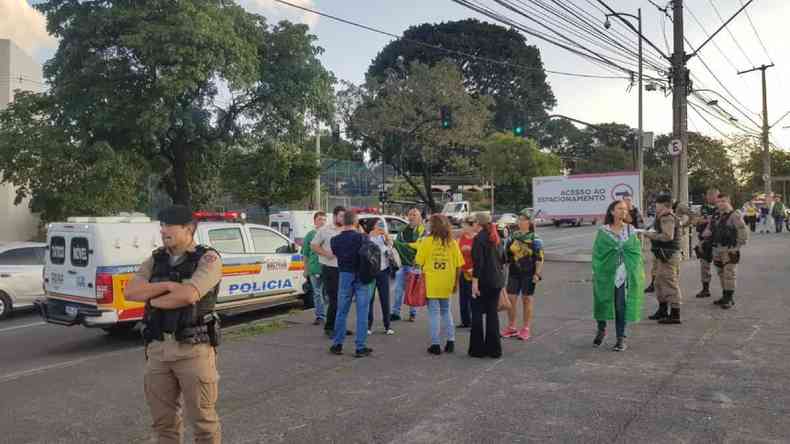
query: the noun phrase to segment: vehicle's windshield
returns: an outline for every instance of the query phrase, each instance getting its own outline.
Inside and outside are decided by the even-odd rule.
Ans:
[[[465,204],[461,203],[448,203],[444,205],[443,213],[451,213],[460,212],[464,210],[465,206]]]

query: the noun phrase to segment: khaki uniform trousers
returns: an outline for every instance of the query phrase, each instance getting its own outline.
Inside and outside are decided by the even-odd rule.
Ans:
[[[730,252],[735,253],[739,251],[737,248],[716,247],[714,250],[713,257],[721,284],[722,290],[729,291],[733,291],[736,289],[737,273],[737,263],[732,263],[730,256]]]
[[[679,282],[679,274],[681,259],[680,253],[675,253],[665,262],[655,257],[655,286],[656,296],[659,303],[668,303],[672,307],[679,307],[681,302],[681,292]]]
[[[147,363],[145,371],[145,393],[153,421],[152,425],[159,444],[181,444],[183,438],[182,405],[189,423],[193,426],[195,442],[217,444],[221,442],[221,431],[220,422],[215,407],[217,401],[219,376],[216,366],[216,352],[210,344],[181,344],[171,338],[164,341],[153,341],[146,347]]]

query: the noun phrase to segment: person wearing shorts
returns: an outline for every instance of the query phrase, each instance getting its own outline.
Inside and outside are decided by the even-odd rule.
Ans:
[[[519,216],[518,223],[518,230],[514,231],[508,239],[505,245],[506,259],[508,266],[508,279],[506,288],[511,304],[507,311],[508,319],[508,325],[502,333],[503,338],[516,338],[526,341],[530,336],[530,328],[533,315],[532,299],[536,289],[536,284],[542,279],[543,257],[543,250],[542,241],[537,237],[534,226],[528,214],[524,213]],[[522,296],[523,316],[523,322],[521,330],[516,328],[517,314],[517,301],[519,296]]]

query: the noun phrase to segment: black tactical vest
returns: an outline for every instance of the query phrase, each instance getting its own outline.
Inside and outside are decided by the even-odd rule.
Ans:
[[[730,223],[730,218],[734,211],[726,213],[719,213],[718,217],[712,222],[712,241],[713,245],[733,248],[737,246],[737,227]]]
[[[656,218],[652,227],[658,232],[661,232],[661,226],[660,222],[661,218],[669,216],[673,217],[675,221],[674,228],[674,240],[670,241],[663,241],[651,240],[652,249],[660,249],[669,254],[676,252],[680,250],[680,232],[681,228],[679,219],[673,214],[664,215]]]
[[[150,304],[146,304],[144,318],[145,328],[150,330],[157,339],[163,333],[173,333],[177,336],[185,329],[203,325],[205,317],[213,312],[216,303],[219,287],[219,282],[210,292],[201,298],[197,304],[175,309],[153,309]],[[165,248],[159,248],[153,252],[154,264],[150,282],[182,282],[190,278],[197,268],[200,260],[207,251],[217,251],[198,244],[194,252],[186,252],[184,260],[175,266],[171,265],[170,255]]]

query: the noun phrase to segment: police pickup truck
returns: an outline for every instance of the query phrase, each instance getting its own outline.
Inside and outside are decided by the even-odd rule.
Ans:
[[[140,215],[124,215],[117,217],[74,217],[63,223],[53,223],[48,227],[45,263],[43,273],[45,298],[35,303],[46,322],[68,326],[79,325],[102,328],[110,333],[120,333],[133,327],[142,319],[144,304],[125,300],[124,289],[140,265],[161,244],[160,223]],[[197,211],[194,216],[198,222],[195,237],[196,242],[216,249],[222,257],[223,271],[216,309],[220,312],[235,313],[294,302],[303,297],[303,259],[285,236],[270,227],[243,222],[243,214],[236,212],[211,213]]]

